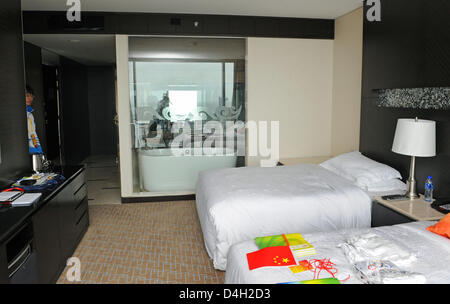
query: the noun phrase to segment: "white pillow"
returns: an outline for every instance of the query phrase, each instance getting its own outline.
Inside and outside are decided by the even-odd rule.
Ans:
[[[319,165],[349,180],[358,186],[364,189],[364,188],[368,189],[370,185],[384,181],[402,178],[400,173],[396,169],[381,163],[377,162],[366,157],[357,151],[342,154],[326,161]]]
[[[391,180],[387,180],[372,184],[368,186],[367,191],[372,192],[398,191],[399,193],[404,192],[406,192],[407,188],[406,184],[400,180],[398,179],[389,179]]]

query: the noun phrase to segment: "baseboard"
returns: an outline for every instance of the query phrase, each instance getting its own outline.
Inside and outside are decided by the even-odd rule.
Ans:
[[[181,195],[165,196],[161,196],[139,197],[121,197],[121,202],[125,204],[130,203],[139,203],[156,202],[177,201],[191,200],[195,200],[195,194],[189,194],[187,195]]]

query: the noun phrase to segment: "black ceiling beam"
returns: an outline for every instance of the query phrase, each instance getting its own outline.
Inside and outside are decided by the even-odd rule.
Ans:
[[[81,22],[67,22],[65,11],[23,11],[23,30],[25,34],[116,34],[139,35],[170,35],[193,36],[221,36],[244,37],[271,37],[325,39],[334,39],[334,19],[293,18],[224,15],[167,14],[145,13],[90,12],[81,12]]]

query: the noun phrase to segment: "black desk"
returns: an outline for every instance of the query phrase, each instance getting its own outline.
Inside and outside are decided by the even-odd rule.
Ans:
[[[0,212],[0,282],[9,283],[10,279],[5,277],[5,272],[7,243],[19,231],[25,226],[30,226],[33,233],[32,249],[36,256],[38,283],[48,283],[55,282],[64,268],[66,259],[73,253],[87,228],[89,224],[89,220],[87,204],[87,190],[85,174],[85,168],[81,166],[65,166],[56,168],[52,171],[62,175],[67,179],[51,190],[44,192],[39,201],[31,206],[15,207],[1,207]]]
[[[64,182],[52,190],[47,192],[42,195],[39,201],[31,206],[13,207],[0,207],[0,244],[28,218],[35,212],[49,201],[53,197],[75,178],[78,174],[84,170],[84,166],[65,166],[55,168],[54,172],[63,175],[66,179]],[[22,176],[27,176],[33,173],[26,173]]]

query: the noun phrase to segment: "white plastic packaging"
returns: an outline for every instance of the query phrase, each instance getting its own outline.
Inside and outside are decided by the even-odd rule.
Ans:
[[[377,261],[364,261],[358,262],[354,264],[355,269],[360,278],[364,283],[373,284],[422,284],[426,283],[425,277],[421,274],[413,272],[405,271],[399,269],[396,265],[391,262],[387,260],[381,260]]]

